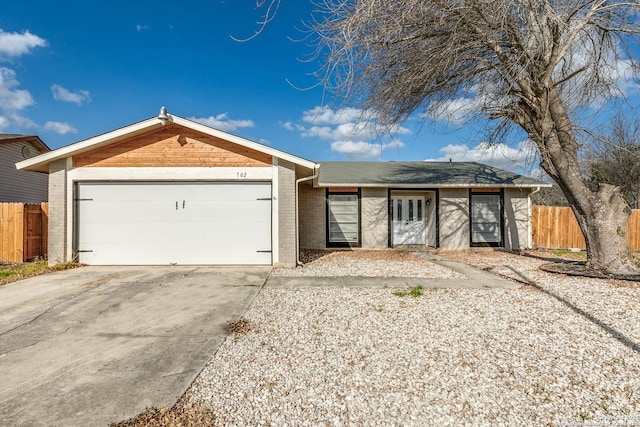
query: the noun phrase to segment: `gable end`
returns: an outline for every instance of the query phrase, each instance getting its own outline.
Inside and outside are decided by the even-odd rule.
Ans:
[[[80,167],[256,167],[272,166],[272,159],[270,155],[212,136],[201,133],[179,125],[170,125],[161,129],[98,149],[73,156],[73,167]]]

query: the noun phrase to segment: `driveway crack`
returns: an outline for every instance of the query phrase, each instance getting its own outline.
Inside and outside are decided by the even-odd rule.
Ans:
[[[65,300],[54,304],[49,307],[44,311],[40,313],[31,319],[12,328],[8,330],[1,333],[0,332],[0,336],[3,336],[8,334],[24,326],[28,325],[32,323],[49,312],[50,311],[57,306],[68,300],[69,299],[65,299]]]
[[[85,289],[78,293],[76,293],[64,299],[54,303],[48,307],[43,311],[34,317],[27,321],[15,326],[12,328],[2,332],[0,332],[0,336],[3,336],[15,331],[36,321],[40,318],[48,313],[53,309],[60,305],[61,305],[78,297],[94,290],[94,288],[88,288],[90,289]],[[91,284],[100,284],[104,282],[94,281],[96,282],[91,282]]]

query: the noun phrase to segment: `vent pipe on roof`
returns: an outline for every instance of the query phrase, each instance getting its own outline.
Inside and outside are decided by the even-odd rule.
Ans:
[[[166,108],[163,106],[162,106],[159,114],[157,117],[160,121],[163,126],[165,126],[167,122],[170,118],[168,114],[167,113]]]

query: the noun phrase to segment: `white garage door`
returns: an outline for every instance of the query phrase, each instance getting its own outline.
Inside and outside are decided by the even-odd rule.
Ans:
[[[79,262],[94,265],[166,265],[170,264],[267,265],[272,264],[271,249],[271,184],[267,182],[238,183],[180,182],[112,183],[79,183],[76,194],[76,225]]]

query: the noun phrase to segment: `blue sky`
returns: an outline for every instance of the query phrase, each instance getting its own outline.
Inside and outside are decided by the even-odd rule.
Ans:
[[[296,28],[311,15],[312,7],[309,1],[284,2],[275,20],[256,38],[241,44],[230,37],[244,38],[253,34],[264,11],[255,9],[255,0],[159,1],[114,0],[107,2],[22,0],[4,3],[0,16],[0,132],[37,134],[52,148],[58,148],[156,115],[163,104],[170,113],[194,120],[311,160],[353,160],[418,161],[428,159],[478,160],[513,169],[515,161],[533,157],[525,142],[515,141],[491,151],[483,149],[478,135],[468,128],[450,129],[440,125],[422,127],[419,121],[410,120],[385,139],[376,138],[368,129],[356,126],[359,110],[347,108],[332,108],[332,100],[324,98],[321,88],[298,90],[288,82],[303,88],[313,87],[315,64],[301,61],[311,50],[305,43],[292,41],[302,37]]]

